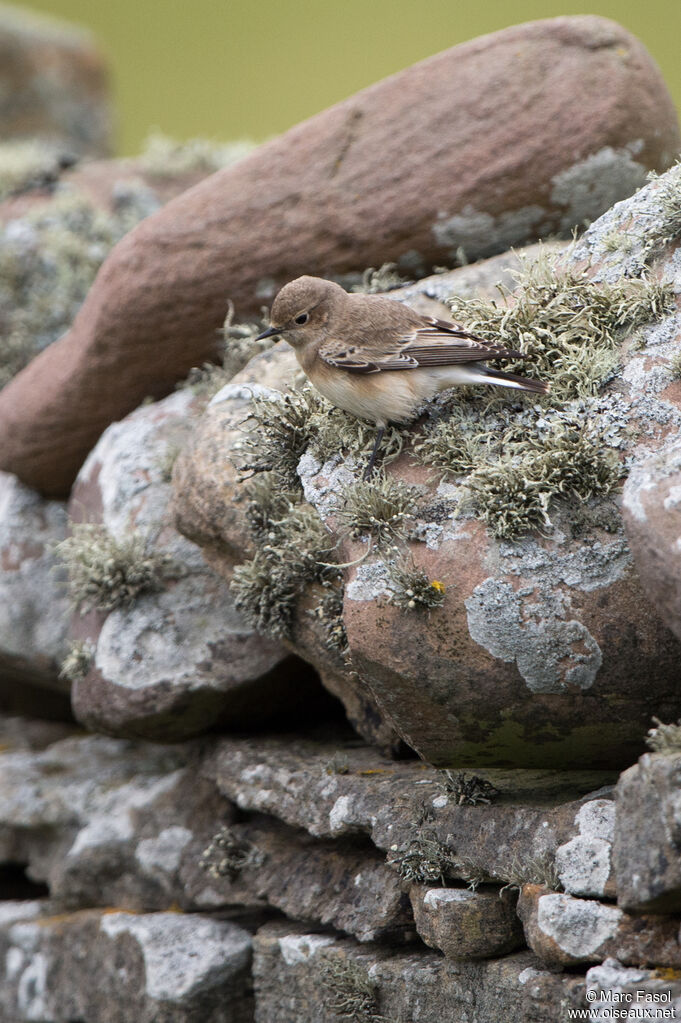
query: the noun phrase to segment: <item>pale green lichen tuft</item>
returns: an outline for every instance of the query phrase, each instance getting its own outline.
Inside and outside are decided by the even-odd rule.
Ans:
[[[675,379],[681,379],[681,349],[671,357],[669,365],[672,373]]]
[[[181,142],[154,131],[147,139],[139,159],[142,170],[151,175],[161,178],[170,178],[193,174],[209,174],[238,162],[251,152],[256,145],[252,142],[244,140],[227,143],[221,143],[201,138],[195,138]]]
[[[403,539],[406,535],[409,522],[416,510],[417,490],[400,479],[380,473],[368,479],[355,480],[341,491],[341,503],[334,512],[339,522],[354,539],[370,535],[378,545]]]
[[[94,655],[94,648],[89,640],[83,641],[73,641],[66,656],[62,662],[59,674],[60,679],[75,683],[83,680],[89,672]]]
[[[216,879],[226,878],[231,882],[235,881],[244,869],[258,867],[263,861],[263,854],[255,845],[244,837],[235,833],[229,826],[223,826],[215,835],[201,856],[199,864],[212,877]]]
[[[543,401],[554,405],[595,395],[601,390],[617,363],[617,348],[626,333],[673,310],[675,306],[672,285],[649,279],[623,279],[615,284],[592,282],[585,272],[558,266],[558,257],[545,254],[532,264],[524,264],[518,274],[512,304],[453,296],[448,301],[454,318],[476,335],[522,353],[522,361],[506,363],[504,368],[530,377],[550,381],[552,393]]]
[[[39,140],[13,140],[4,142],[0,146],[0,201],[32,189],[50,187],[58,181],[61,170],[75,162],[74,158],[59,150],[55,146]]]
[[[57,196],[50,202],[0,229],[0,387],[4,385],[39,352],[59,337],[70,326],[106,256],[120,238],[151,211],[148,192],[136,192],[133,187],[112,214],[96,209],[86,197],[65,193]]]
[[[337,1018],[357,1023],[389,1023],[388,1019],[380,1014],[379,1010],[377,985],[369,976],[365,968],[358,963],[346,958],[325,956],[320,972],[321,992],[325,1010],[334,1013]]]
[[[166,582],[179,576],[181,570],[167,555],[149,549],[147,539],[140,534],[134,533],[120,539],[114,537],[104,526],[92,524],[73,524],[71,536],[56,546],[56,552],[66,566],[68,578],[68,590],[73,606],[83,614],[92,609],[108,612],[118,608],[130,608],[141,595],[162,590]]]
[[[215,363],[206,363],[199,367],[194,367],[185,379],[178,384],[176,389],[191,388],[195,395],[206,403],[257,355],[270,349],[274,343],[272,339],[255,340],[264,329],[264,324],[267,319],[267,310],[263,308],[261,319],[257,321],[234,323],[234,305],[230,300],[222,331],[222,343],[221,350],[218,354],[220,361]]]
[[[363,272],[361,283],[353,285],[350,289],[352,293],[375,294],[384,293],[405,286],[411,282],[399,275],[397,264],[389,262],[384,264],[378,269],[370,267]]]
[[[447,877],[457,877],[457,863],[454,851],[440,840],[432,825],[432,808],[424,806],[418,819],[409,823],[407,841],[401,846],[391,847],[387,860],[388,865],[395,869],[401,878],[407,883],[429,884],[438,883],[445,886]]]
[[[662,753],[677,753],[681,752],[681,720],[675,724],[664,724],[656,717],[652,717],[655,726],[649,730],[646,737],[646,744],[652,751]]]
[[[389,603],[405,611],[431,609],[442,605],[445,597],[445,587],[443,583],[437,580],[431,580],[423,569],[415,565],[412,561],[404,560],[389,566],[388,581],[391,592]]]
[[[469,805],[474,806],[482,804],[489,805],[499,794],[499,790],[490,782],[476,775],[466,776],[465,772],[453,772],[445,769],[441,774],[440,784],[444,794],[453,798],[457,805]]]
[[[508,888],[516,888],[521,889],[523,885],[528,884],[544,885],[554,891],[562,891],[562,886],[554,858],[549,852],[542,856],[522,858],[514,857],[509,868],[501,873],[499,879],[505,882],[501,892]]]
[[[277,484],[276,477],[269,482],[275,493],[266,508],[259,508],[255,501],[251,513],[252,532],[258,544],[254,556],[235,568],[231,584],[237,607],[252,627],[280,638],[289,638],[292,632],[297,601],[308,583],[328,583],[339,577],[339,571],[329,561],[333,554],[333,544],[313,506],[302,503],[294,503],[287,497],[276,495]]]
[[[324,592],[316,607],[308,612],[310,616],[318,620],[321,624],[324,636],[324,644],[328,650],[339,655],[343,658],[347,657],[349,653],[348,639],[343,618],[343,604],[344,590],[339,579],[333,582],[326,580],[323,584]]]

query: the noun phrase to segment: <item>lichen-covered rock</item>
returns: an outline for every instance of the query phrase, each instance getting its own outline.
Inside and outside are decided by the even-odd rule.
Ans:
[[[681,984],[676,971],[667,970],[657,971],[623,966],[616,958],[608,958],[601,965],[592,967],[586,974],[587,999],[592,1020],[599,1021],[615,1018],[615,1012],[623,1013],[620,1018],[666,1020],[678,1018],[681,1011]]]
[[[618,903],[625,911],[637,913],[668,913],[681,912],[681,752],[666,754],[647,754],[620,776],[616,791],[617,813],[613,853],[613,861],[617,887]]]
[[[4,903],[0,912],[0,955],[6,967],[0,998],[3,1017],[21,1023],[39,1020],[95,1019],[104,1023],[128,1023],[131,1019],[144,1023],[249,1023],[253,1018],[252,990],[250,973],[251,939],[247,931],[229,922],[178,913],[135,914],[96,910],[55,915],[51,904]]]
[[[516,912],[517,893],[508,889],[501,892],[497,890],[472,890],[457,888],[414,886],[409,891],[418,934],[427,945],[442,952],[447,959],[485,959],[503,955],[524,945],[522,930]]]
[[[477,258],[562,231],[595,217],[643,183],[647,168],[666,169],[680,145],[676,113],[658,70],[641,44],[620,26],[593,16],[536,21],[477,39],[419,63],[303,123],[190,192],[137,228],[110,256],[71,330],[0,397],[0,466],[49,494],[64,494],[103,428],[135,407],[148,392],[159,396],[190,368],[212,355],[227,295],[234,299],[239,317],[257,311],[282,283],[302,273],[338,274],[391,260],[422,270],[460,257]],[[55,454],[54,436],[69,438]]]
[[[577,812],[574,822],[579,832],[556,850],[555,861],[556,875],[563,889],[570,895],[613,898],[615,893],[615,881],[612,864],[612,850],[615,822],[615,804],[613,799],[596,799],[584,803]]]
[[[0,14],[0,138],[38,139],[66,147],[72,153],[93,156],[105,155],[111,149],[112,131],[107,65],[89,33],[70,24],[2,3]]]
[[[364,834],[387,853],[395,870],[413,883],[415,870],[433,869],[432,884],[443,876],[473,882],[495,881],[517,885],[529,880],[556,883],[555,853],[580,834],[580,817],[596,817],[604,806],[603,792],[584,795],[607,780],[598,772],[485,771],[479,776],[464,776],[470,796],[463,798],[446,775],[413,761],[390,761],[374,750],[327,740],[296,740],[295,750],[286,738],[253,739],[220,739],[205,768],[225,796],[244,810],[270,814],[319,838],[342,839]],[[491,802],[474,805],[476,789],[485,792],[484,783],[493,784],[500,792]],[[586,860],[581,885],[585,888],[592,877],[591,862]],[[572,875],[573,883],[580,884],[578,860]]]
[[[523,922],[527,943],[543,962],[551,967],[564,968],[590,962],[595,963],[612,956],[625,965],[669,967],[678,970],[681,966],[681,947],[679,943],[679,920],[675,917],[649,916],[630,916],[617,907],[593,900],[578,898],[563,893],[553,892],[544,886],[531,884],[523,886],[518,904],[518,914]]]
[[[305,666],[291,658],[276,641],[259,636],[242,620],[227,586],[206,564],[199,548],[173,529],[168,508],[172,462],[191,427],[192,391],[184,389],[157,404],[147,405],[108,429],[84,465],[72,493],[69,508],[75,526],[64,556],[71,575],[71,587],[78,606],[72,622],[71,637],[84,653],[85,661],[74,670],[73,705],[79,721],[111,733],[169,739],[195,734],[218,722],[234,726],[314,713],[321,690]]]
[[[519,953],[494,960],[458,962],[427,952],[400,953],[377,946],[363,946],[322,933],[311,933],[283,922],[262,927],[254,938],[254,970],[257,1023],[342,1023],[352,1010],[357,1020],[417,1020],[421,1023],[495,1023],[519,1018],[524,1023],[564,1023],[567,1010],[584,1008],[584,978],[558,976],[545,971],[531,953]]]
[[[64,579],[54,548],[66,536],[67,526],[66,506],[61,502],[46,500],[8,473],[0,473],[0,707],[5,712],[25,712],[47,717],[69,717],[68,683],[59,679],[60,665],[66,653],[69,611]]]
[[[616,216],[633,223],[643,238],[638,277],[633,276],[628,246],[616,257],[601,237],[614,231],[610,213],[591,227],[575,251],[556,264],[531,266],[506,309],[453,298],[455,311],[472,329],[506,337],[510,347],[529,344],[524,367],[550,377],[553,394],[542,404],[456,394],[431,404],[423,420],[402,433],[404,450],[373,483],[360,480],[370,429],[326,406],[313,393],[283,397],[269,392],[250,401],[254,433],[233,456],[264,471],[265,482],[241,492],[264,521],[234,579],[238,599],[262,628],[285,629],[292,644],[323,673],[325,664],[340,675],[328,645],[297,636],[315,602],[322,620],[327,607],[315,587],[325,578],[302,563],[284,580],[287,552],[306,550],[314,565],[337,562],[343,567],[343,598],[336,571],[335,615],[327,619],[328,633],[343,635],[347,665],[406,743],[436,766],[484,765],[621,767],[643,748],[642,720],[678,718],[681,705],[677,684],[681,647],[645,595],[626,538],[616,486],[636,462],[675,443],[681,435],[681,394],[673,365],[679,342],[680,265],[664,241],[675,222],[668,209],[681,191],[681,169],[676,167],[621,204]],[[214,411],[195,436],[191,466],[184,462],[177,478],[186,494],[177,496],[182,530],[195,528],[199,543],[219,543],[220,528],[200,526],[211,499],[192,511],[193,493],[207,493],[220,494],[220,468],[204,470],[218,443],[221,412]],[[273,503],[274,481],[305,503],[292,515]],[[326,530],[310,531],[306,548],[298,525],[308,504],[316,510]],[[248,533],[246,510],[235,505],[224,537]],[[301,600],[283,613],[285,581]],[[648,260],[665,283],[641,274]],[[224,478],[222,494],[234,492],[234,476]],[[231,571],[234,542],[224,557]]]
[[[636,466],[628,478],[623,495],[623,513],[627,532],[638,571],[648,596],[669,628],[681,639],[681,444],[677,443]],[[681,345],[676,358],[681,371]]]

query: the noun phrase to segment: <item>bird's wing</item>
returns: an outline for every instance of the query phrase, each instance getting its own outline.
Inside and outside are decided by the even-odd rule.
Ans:
[[[433,318],[421,317],[422,326],[404,330],[392,328],[384,332],[369,345],[353,344],[335,339],[326,340],[318,350],[318,356],[330,366],[354,373],[374,373],[383,371],[406,370],[422,367],[453,365],[466,362],[518,358],[521,354],[505,347],[479,338],[457,325]]]

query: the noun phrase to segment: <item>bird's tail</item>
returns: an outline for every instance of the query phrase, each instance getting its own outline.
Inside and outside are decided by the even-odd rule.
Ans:
[[[526,378],[512,373],[480,366],[479,371],[480,375],[479,382],[501,386],[541,394],[549,393],[550,389],[550,384],[546,382],[534,379]]]

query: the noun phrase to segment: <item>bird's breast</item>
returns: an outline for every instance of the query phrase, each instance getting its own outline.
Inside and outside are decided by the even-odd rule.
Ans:
[[[406,372],[359,374],[326,366],[320,359],[308,368],[300,362],[313,386],[331,403],[357,417],[381,425],[391,422],[406,422],[413,418],[420,401],[409,379],[410,374]]]

